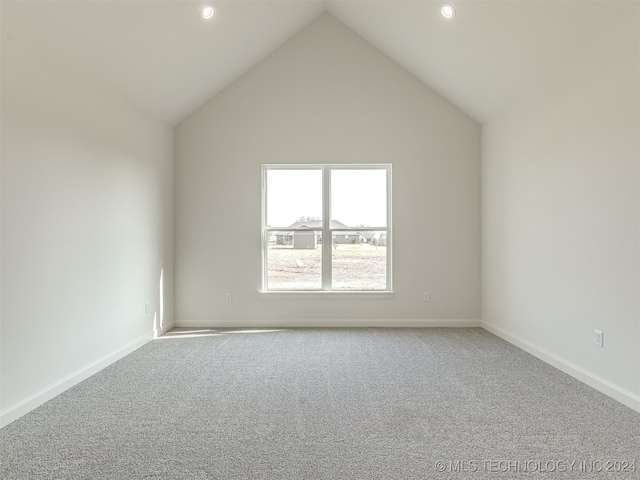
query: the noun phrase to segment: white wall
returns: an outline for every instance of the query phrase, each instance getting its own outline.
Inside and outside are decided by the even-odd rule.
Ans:
[[[454,325],[456,320],[478,322],[480,311],[479,125],[328,14],[325,14],[177,126],[175,135],[176,255],[176,320],[181,325],[317,325],[424,324],[427,319]],[[260,224],[261,166],[265,163],[393,163],[394,290],[398,293],[393,300],[263,300],[259,294],[261,275]],[[234,302],[225,303],[224,292],[234,292]],[[422,302],[423,290],[431,291],[431,302]]]
[[[566,66],[562,82],[539,88],[506,114],[482,127],[482,317],[484,326],[640,411],[640,312],[639,307],[640,265],[639,246],[640,194],[639,173],[640,146],[639,4],[635,2],[617,3],[623,21],[616,32],[589,47],[583,56]],[[593,345],[594,329],[604,330],[604,349]]]
[[[49,47],[19,18],[2,9],[2,135],[1,156],[2,246],[0,408],[0,427],[153,337],[154,320],[160,322],[160,274],[164,271],[165,294],[163,310],[165,327],[172,321],[173,149],[172,128],[156,119],[78,66],[66,61],[63,54]],[[145,314],[146,300],[151,302],[151,313]]]

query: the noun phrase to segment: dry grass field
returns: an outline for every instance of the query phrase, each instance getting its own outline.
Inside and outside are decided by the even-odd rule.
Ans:
[[[332,248],[332,281],[333,289],[352,290],[382,290],[386,288],[386,248],[367,245],[340,245],[336,248]],[[274,245],[268,249],[268,289],[321,289],[321,274],[322,252],[321,247],[311,250],[295,249],[286,246]]]

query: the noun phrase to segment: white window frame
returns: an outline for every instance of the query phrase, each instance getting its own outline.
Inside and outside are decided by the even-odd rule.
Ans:
[[[342,297],[365,298],[377,297],[382,298],[393,298],[392,275],[392,164],[265,164],[262,165],[261,220],[262,280],[261,293],[265,294],[264,298],[293,295],[297,298],[307,297],[316,299],[320,296],[328,298],[336,296]],[[267,256],[269,231],[299,231],[318,231],[322,236],[322,287],[318,289],[290,290],[268,290],[267,277],[268,273]],[[323,182],[322,189],[322,228],[307,228],[293,229],[287,225],[275,225],[267,226],[267,171],[276,169],[285,170],[321,170]],[[386,191],[387,195],[386,216],[386,226],[331,228],[331,171],[340,170],[386,170]],[[333,238],[334,232],[351,232],[355,233],[369,231],[384,232],[386,236],[386,288],[373,290],[333,290],[331,285],[332,279],[332,248],[333,242],[324,240]]]

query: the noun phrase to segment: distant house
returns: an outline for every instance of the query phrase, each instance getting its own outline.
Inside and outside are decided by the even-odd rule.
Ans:
[[[376,239],[379,235],[374,232],[368,231],[359,232],[347,231],[346,232],[334,231],[333,240],[333,244],[371,244],[376,243]]]
[[[282,231],[275,232],[276,244],[279,245],[291,245],[296,249],[314,249],[321,240],[321,232],[316,230],[302,232],[296,229],[313,228],[322,228],[322,221],[312,221],[310,222],[297,222],[289,226],[292,230]]]
[[[368,231],[366,232],[358,232],[358,233],[360,237],[360,243],[363,244],[372,244],[376,235],[375,232]]]
[[[275,243],[278,245],[291,245],[292,243],[293,236],[293,232],[277,232],[276,234],[271,237],[275,237]]]
[[[332,239],[334,244],[361,244],[361,239],[360,241],[361,235],[356,232],[334,232]]]
[[[318,245],[322,243],[321,221],[311,221],[307,222],[297,222],[287,227],[292,230],[274,232],[273,236],[277,245],[292,245],[294,249],[315,249]],[[335,231],[335,229],[347,228],[347,226],[336,220],[331,220],[331,227],[334,231],[332,243],[337,244],[351,244],[372,243],[373,236],[370,232]],[[298,229],[315,229],[308,231],[301,231]]]

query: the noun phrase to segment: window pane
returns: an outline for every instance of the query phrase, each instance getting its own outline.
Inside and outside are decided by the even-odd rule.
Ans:
[[[387,253],[386,242],[387,235],[385,231],[367,232],[357,232],[349,231],[345,232],[336,231],[332,233],[333,246],[332,251],[332,286],[334,290],[385,290],[387,287],[386,280]]]
[[[322,213],[322,171],[305,169],[287,170],[274,169],[267,171],[266,196],[267,203],[266,218],[267,226],[277,227],[282,226],[291,226],[300,221],[320,221]]]
[[[331,203],[332,221],[337,221],[348,227],[387,227],[387,169],[336,169],[331,171]]]
[[[292,232],[271,231],[267,233],[267,289],[274,290],[301,290],[322,289],[322,251],[321,246],[318,242],[319,232],[311,231],[296,231]]]

